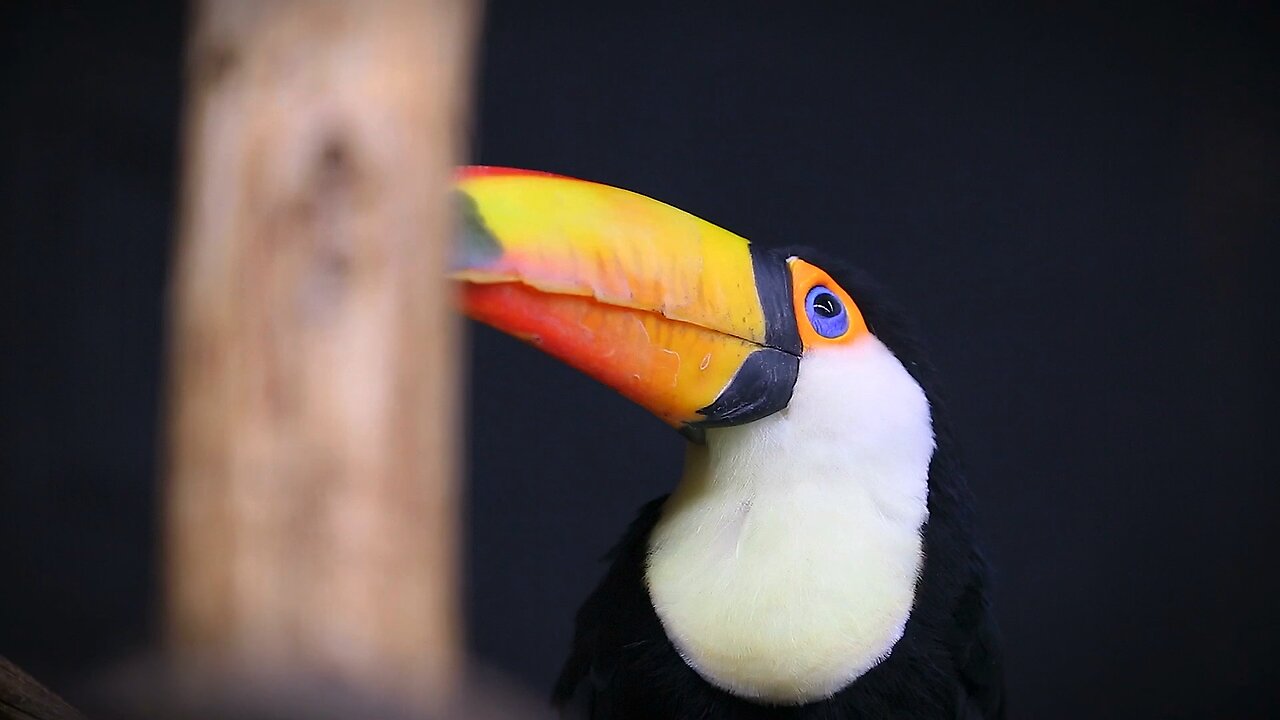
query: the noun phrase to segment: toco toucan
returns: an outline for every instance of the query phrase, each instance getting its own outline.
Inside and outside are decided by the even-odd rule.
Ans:
[[[533,344],[620,392],[680,431],[688,440],[685,468],[673,493],[646,505],[612,553],[607,574],[579,612],[571,654],[554,689],[553,699],[567,717],[712,720],[724,718],[998,718],[1004,707],[1000,649],[986,591],[986,570],[971,528],[971,504],[940,408],[931,366],[907,322],[863,274],[809,249],[767,250],[673,207],[621,189],[547,173],[474,166],[458,173],[459,243],[453,269],[467,315]]]

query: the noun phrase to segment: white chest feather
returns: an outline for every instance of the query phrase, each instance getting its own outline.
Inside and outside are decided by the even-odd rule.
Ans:
[[[739,427],[708,430],[706,446],[691,446],[682,483],[665,505],[650,540],[646,579],[650,597],[667,633],[688,664],[709,682],[737,695],[776,704],[798,704],[827,697],[849,684],[887,656],[900,638],[910,612],[922,560],[921,529],[927,517],[927,472],[935,445],[929,408],[922,390],[887,348],[871,336],[846,347],[805,355],[789,408],[765,419]]]

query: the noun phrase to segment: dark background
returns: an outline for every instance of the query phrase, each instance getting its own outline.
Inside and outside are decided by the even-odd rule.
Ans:
[[[493,1],[485,23],[473,158],[483,162],[550,170],[624,186],[666,200],[766,245],[805,243],[836,250],[880,276],[926,328],[945,380],[993,562],[1014,718],[1257,717],[1280,709],[1280,641],[1274,523],[1278,496],[1269,420],[1274,401],[1275,320],[1267,292],[1275,272],[1263,247],[1280,238],[1280,38],[1274,6],[1239,4],[1112,9],[1046,2],[1011,11],[911,7],[853,12],[836,3],[649,4]],[[0,228],[4,328],[0,405],[0,651],[57,686],[147,641],[154,602],[156,428],[163,288],[173,217],[183,15],[171,5],[88,8],[35,2],[1,9],[3,144]],[[473,335],[468,601],[471,643],[480,658],[541,690],[547,688],[567,648],[572,613],[602,571],[597,561],[641,503],[671,488],[679,470],[682,440],[638,409],[506,337],[480,328]]]

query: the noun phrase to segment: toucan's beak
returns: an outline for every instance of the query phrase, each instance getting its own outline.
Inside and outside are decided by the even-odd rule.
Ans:
[[[663,203],[621,189],[560,176],[502,168],[474,167],[460,170],[456,184],[460,206],[459,245],[452,276],[461,283],[465,312],[476,319],[529,342],[604,383],[696,438],[702,428],[747,423],[778,411],[788,404],[798,371],[800,348],[785,258],[754,250],[744,239]]]

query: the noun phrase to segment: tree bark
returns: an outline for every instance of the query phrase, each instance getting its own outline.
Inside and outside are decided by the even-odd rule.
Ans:
[[[306,674],[428,708],[447,695],[461,671],[457,544],[459,508],[456,477],[457,331],[445,278],[451,223],[448,187],[463,138],[475,10],[467,0],[209,0],[194,7],[188,74],[181,226],[172,290],[166,514],[166,640],[174,659],[197,673]]]
[[[84,720],[84,716],[5,658],[0,655],[0,718],[7,720]]]

